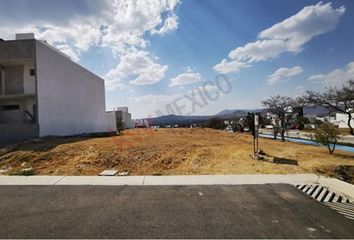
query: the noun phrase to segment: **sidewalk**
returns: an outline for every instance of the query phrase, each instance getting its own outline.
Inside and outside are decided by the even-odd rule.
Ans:
[[[314,138],[314,133],[301,131],[299,135],[296,130],[289,130],[286,134],[285,132],[285,136],[288,137],[296,139],[313,140]],[[345,143],[354,144],[354,136],[348,134],[346,135],[341,135],[341,139],[339,139],[338,143],[345,144]],[[273,132],[270,130],[261,129],[260,132],[261,134],[265,134],[273,136]],[[278,134],[278,137],[280,137],[280,134]]]
[[[320,184],[335,192],[344,194],[354,199],[354,185],[332,178],[327,178],[322,176],[318,176],[314,174],[288,174],[284,175],[280,174],[260,174],[258,175],[196,175],[174,176],[127,176],[119,177],[115,176],[111,177],[95,176],[18,176],[0,176],[0,186],[12,185],[13,186],[25,185],[29,186],[44,185],[54,185],[58,186],[63,185],[86,185],[119,186],[174,186],[197,185],[243,185],[266,184],[289,184],[293,185],[298,184]]]
[[[279,183],[292,184],[300,184],[313,183],[317,182],[319,177],[314,174],[289,174],[285,175],[275,174],[267,174],[261,175],[196,175],[174,176],[129,176],[119,177],[115,176],[111,177],[95,176],[28,176],[30,177],[22,176],[0,176],[0,185],[118,185],[148,186],[155,185],[155,186],[162,185],[234,185],[257,184]]]

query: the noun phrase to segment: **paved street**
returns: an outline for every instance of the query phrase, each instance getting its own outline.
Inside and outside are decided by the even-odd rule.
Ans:
[[[333,210],[306,196],[290,185],[280,184],[266,184],[268,185],[202,186],[0,186],[0,238],[354,238],[354,221],[345,218]]]

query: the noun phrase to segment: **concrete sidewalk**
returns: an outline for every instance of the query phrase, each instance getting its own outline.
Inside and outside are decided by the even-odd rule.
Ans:
[[[0,176],[0,185],[117,185],[148,186],[152,185],[156,186],[161,185],[233,185],[256,184],[284,183],[287,184],[297,184],[314,183],[318,181],[319,177],[314,174],[288,174],[284,175],[278,174],[262,174],[258,175],[192,175],[170,176],[124,176],[120,177],[116,176],[39,176]]]
[[[27,185],[31,186],[40,185],[90,185],[113,186],[122,186],[126,185],[133,186],[176,186],[199,185],[243,185],[266,184],[320,184],[335,192],[343,194],[354,199],[354,185],[349,184],[333,178],[327,178],[322,176],[318,176],[314,174],[261,174],[257,175],[196,175],[174,176],[124,176],[120,177],[84,176],[7,176],[0,176],[0,185]]]

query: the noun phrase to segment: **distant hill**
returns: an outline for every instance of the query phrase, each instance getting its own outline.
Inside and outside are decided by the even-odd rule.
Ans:
[[[203,123],[208,121],[212,116],[190,116],[170,115],[165,115],[167,116],[163,116],[150,119],[149,120],[152,125],[172,125],[176,124],[181,125],[189,125],[195,123]]]
[[[231,109],[226,109],[214,115],[196,116],[169,115],[149,119],[150,125],[172,125],[177,124],[181,126],[185,125],[188,126],[195,123],[198,124],[202,124],[206,122],[211,118],[216,117],[226,119],[244,117],[250,112],[254,113],[255,112],[264,112],[266,109],[237,109],[229,110]],[[315,115],[316,116],[325,116],[329,114],[329,109],[322,107],[304,107],[304,115],[311,116]]]
[[[216,114],[217,115],[225,115],[230,114],[236,111],[237,110],[232,110],[226,109]]]
[[[304,116],[319,116],[317,117],[327,116],[334,111],[330,111],[328,108],[322,107],[305,107],[303,108],[304,114]]]
[[[253,113],[258,112],[262,112],[265,110],[263,109],[237,109],[231,110],[227,109],[222,111],[215,115],[217,116],[225,119],[238,117],[242,117],[246,116],[249,112]]]
[[[236,117],[242,117],[246,116],[248,112],[258,112],[262,111],[261,109],[247,110],[246,109],[240,110],[234,109],[236,110],[225,110],[215,115],[195,116],[191,116],[171,115],[167,115],[159,117],[149,119],[150,124],[153,125],[172,125],[176,124],[181,125],[188,125],[196,123],[197,124],[202,124],[206,122],[211,118],[216,117],[224,119],[228,119]]]

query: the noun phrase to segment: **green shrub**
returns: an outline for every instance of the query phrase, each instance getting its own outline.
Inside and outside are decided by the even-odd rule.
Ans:
[[[334,151],[337,143],[340,138],[338,128],[332,124],[328,123],[324,123],[319,127],[321,128],[316,129],[315,134],[315,141],[325,146],[327,146],[328,149],[330,154],[333,154]]]
[[[222,130],[226,127],[225,126],[223,119],[216,117],[214,117],[210,119],[209,120],[207,123],[207,127],[210,128]]]

